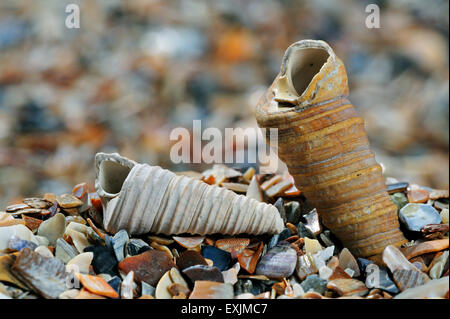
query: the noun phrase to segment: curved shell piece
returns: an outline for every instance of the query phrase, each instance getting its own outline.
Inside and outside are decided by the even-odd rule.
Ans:
[[[207,184],[199,180],[195,180],[185,176],[181,176],[157,166],[136,163],[123,157],[116,153],[112,154],[98,153],[95,158],[95,164],[97,176],[95,183],[96,190],[101,199],[104,210],[103,222],[105,229],[109,232],[115,233],[122,229],[127,230],[129,234],[158,233],[168,235],[186,233],[203,235],[217,233],[232,235],[242,233],[252,234],[275,233],[281,232],[284,226],[281,218],[277,210],[274,206],[236,194],[224,188]]]
[[[391,244],[397,246],[407,242],[400,230],[396,208],[387,193],[380,166],[370,148],[364,125],[364,120],[357,115],[354,107],[347,98],[349,93],[345,68],[341,60],[337,58],[328,44],[323,41],[305,40],[294,43],[288,48],[284,56],[280,73],[266,93],[261,99],[256,109],[256,118],[259,126],[263,128],[278,128],[278,157],[287,164],[290,173],[294,178],[296,186],[317,209],[324,224],[357,256],[369,256],[381,253],[386,246]]]

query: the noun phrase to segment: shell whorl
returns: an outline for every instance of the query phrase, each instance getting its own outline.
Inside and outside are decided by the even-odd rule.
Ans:
[[[353,105],[347,99],[348,94],[347,77],[344,65],[335,55],[327,43],[322,41],[304,40],[291,45],[286,52],[280,73],[260,101],[256,109],[256,118],[259,126],[265,128],[278,128],[278,156],[287,165],[289,172],[294,178],[296,186],[304,193],[309,202],[316,207],[324,224],[357,256],[370,256],[382,252],[385,246],[392,244],[399,246],[407,241],[399,229],[397,209],[387,193],[380,166],[370,148],[364,125],[364,120],[358,116]],[[303,92],[296,92],[292,79],[301,77],[294,70],[301,70],[310,65],[316,67],[317,73],[307,73],[308,85],[303,84],[296,87],[306,87]],[[303,58],[299,52],[304,49],[322,51],[320,58],[315,58],[312,50]],[[291,55],[295,52],[296,63],[305,64],[297,67],[293,64]],[[328,54],[328,58],[323,57],[323,52]]]
[[[107,154],[99,153],[96,157],[96,167],[97,171],[96,188],[99,195],[102,199],[104,210],[103,222],[106,230],[113,233],[125,228],[130,234],[157,233],[168,235],[186,233],[203,235],[217,233],[232,235],[242,233],[252,234],[279,233],[285,227],[277,210],[274,206],[248,198],[221,187],[209,185],[201,181],[178,175],[170,171],[159,167],[136,163],[126,159],[117,154]],[[117,164],[118,170],[127,167],[129,171],[117,193],[111,193],[105,190],[111,188],[107,183],[109,176],[102,177],[105,161],[111,161]],[[114,169],[107,173],[114,179]]]

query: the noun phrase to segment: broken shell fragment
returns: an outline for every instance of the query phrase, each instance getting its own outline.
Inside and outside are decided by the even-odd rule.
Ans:
[[[78,253],[74,247],[61,238],[60,238],[56,241],[55,256],[55,257],[59,259],[65,263],[69,262],[72,259],[77,256]]]
[[[354,277],[359,277],[360,275],[360,270],[358,264],[356,260],[351,253],[347,248],[344,248],[341,252],[339,256],[339,266],[343,269],[347,269],[347,268],[351,269],[354,273]]]
[[[25,209],[30,208],[30,206],[26,204],[22,203],[18,204],[14,204],[6,207],[5,211],[11,213],[21,210]]]
[[[430,280],[427,275],[418,270],[408,269],[396,269],[393,273],[393,278],[398,288],[402,291],[404,291],[410,288],[414,288],[414,287],[423,285]]]
[[[47,238],[52,246],[55,246],[57,239],[63,237],[66,228],[65,223],[65,217],[62,213],[58,213],[40,224],[37,233],[39,236],[43,236]]]
[[[141,239],[131,238],[127,243],[125,247],[126,252],[127,256],[133,256],[138,255],[146,251],[151,249],[149,245],[144,241]]]
[[[121,291],[121,299],[133,299],[134,283],[134,272],[132,271],[130,271],[125,277],[122,283],[121,284],[120,293]]]
[[[449,248],[449,239],[447,238],[445,239],[436,240],[428,241],[424,242],[417,245],[412,246],[402,249],[403,254],[405,255],[407,259],[410,259],[417,256],[422,255],[427,253],[440,251]]]
[[[255,199],[256,200],[262,202],[264,202],[264,197],[258,181],[256,176],[253,176],[247,189],[246,196],[246,197]]]
[[[267,92],[261,99],[256,109],[256,119],[260,128],[278,128],[277,148],[280,159],[285,163],[297,186],[319,213],[323,224],[332,231],[351,252],[357,256],[371,256],[382,252],[385,246],[392,245],[399,246],[407,242],[400,230],[396,207],[388,195],[381,168],[370,149],[363,119],[357,115],[354,107],[347,99],[349,92],[344,64],[335,54],[330,46],[323,41],[303,40],[293,44],[287,49],[283,58],[280,72]]]
[[[209,281],[198,280],[195,283],[194,289],[188,299],[232,299],[234,296],[233,285],[225,283],[221,283]]]
[[[252,274],[254,273],[258,262],[264,248],[264,244],[261,242],[256,252],[254,250],[248,249],[244,249],[242,253],[238,254],[237,257],[240,267],[241,267],[249,273]]]
[[[294,271],[296,266],[297,260],[297,252],[292,248],[289,245],[279,244],[268,251],[261,259],[258,264],[256,268],[256,275],[264,275],[268,277],[277,279],[289,277]]]
[[[41,256],[51,258],[49,257],[54,257],[53,253],[48,248],[47,246],[39,246],[33,251],[40,254]]]
[[[117,232],[113,238],[112,239],[112,244],[114,251],[116,257],[119,262],[125,258],[125,247],[128,241],[129,241],[129,237],[126,231],[124,230],[120,230],[122,231]]]
[[[169,289],[173,284],[176,284],[184,287],[188,290],[186,281],[182,277],[176,268],[172,268],[165,273],[158,282],[156,287],[155,294],[156,299],[172,299],[172,294]]]
[[[429,274],[432,279],[439,279],[442,275],[443,274],[446,263],[447,263],[447,271],[448,269],[448,265],[449,251],[445,251],[438,256],[439,253],[435,256],[430,267]]]
[[[32,249],[30,250],[35,250],[38,246],[39,245],[30,241],[19,238],[15,236],[13,236],[8,240],[7,247],[8,249],[14,251],[19,251],[24,248],[26,247]]]
[[[14,264],[15,260],[9,255],[3,255],[5,256],[0,256],[0,282],[10,283],[16,286],[25,290],[29,290],[29,288],[12,272],[11,267]]]
[[[52,204],[52,203],[42,198],[27,198],[23,200],[23,203],[27,205],[32,208],[41,209],[46,209],[53,205]]]
[[[177,265],[181,271],[192,266],[198,265],[202,265],[207,266],[207,262],[199,252],[192,250],[186,250],[180,254],[180,256],[177,261]]]
[[[177,283],[174,283],[167,287],[167,289],[172,296],[173,299],[186,299],[189,294],[190,294],[190,290],[187,287]]]
[[[183,272],[190,280],[193,283],[198,280],[202,280],[218,282],[224,283],[224,279],[222,273],[218,268],[213,266],[196,265],[184,269]]]
[[[91,252],[86,252],[78,255],[69,261],[66,266],[67,267],[69,273],[70,266],[76,266],[77,272],[83,273],[84,274],[88,274],[89,272],[89,267],[91,264],[94,257],[94,254]]]
[[[150,166],[146,164],[140,164],[115,154],[98,153],[95,158],[95,164],[97,176],[95,184],[97,192],[102,200],[104,215],[103,223],[107,231],[114,233],[122,229],[127,230],[129,234],[158,233],[168,235],[186,233],[201,235],[219,233],[232,235],[242,233],[252,234],[279,233],[283,228],[283,222],[274,206],[251,199],[215,185],[209,185],[201,181],[182,176],[156,166]]]
[[[28,248],[24,248],[20,253],[11,268],[11,270],[20,280],[24,282],[35,291],[44,297],[49,299],[51,298],[55,299],[63,292],[67,290],[66,283],[66,273],[64,264],[59,260],[53,257],[49,258],[41,256],[39,253],[34,252]]]
[[[383,262],[384,262],[392,273],[396,270],[398,269],[418,271],[418,270],[414,265],[409,262],[405,256],[401,253],[399,249],[394,246],[390,245],[385,248],[385,249],[382,255]]]
[[[319,271],[318,270],[313,263],[309,254],[303,254],[305,255],[298,256],[298,259],[296,267],[296,272],[299,279],[303,281],[304,280],[310,275],[315,274]]]
[[[119,264],[119,269],[125,273],[127,273],[134,270],[135,277],[135,281],[139,283],[143,281],[150,285],[155,286],[164,274],[169,271],[173,267],[175,267],[175,265],[167,253],[157,250],[149,250],[139,255],[125,258]]]
[[[2,212],[0,212],[0,227],[3,227],[16,225],[21,224],[26,226],[29,228],[31,228],[27,226],[25,219],[17,219],[15,218],[10,214]],[[27,215],[22,215],[25,216]]]
[[[113,298],[118,298],[119,296],[117,292],[102,278],[98,276],[94,276],[77,273],[75,275],[78,280],[82,283],[83,287],[92,293],[102,296]]]
[[[6,248],[7,248],[9,239],[14,236],[21,239],[30,241],[36,244],[39,244],[38,240],[35,237],[31,231],[25,226],[21,224],[17,225],[1,227],[0,230],[0,251],[1,251]]]
[[[224,271],[228,269],[231,261],[231,254],[225,251],[213,246],[206,246],[202,248],[201,253],[202,255],[206,260],[209,259],[213,262],[213,265],[220,269],[218,270]]]

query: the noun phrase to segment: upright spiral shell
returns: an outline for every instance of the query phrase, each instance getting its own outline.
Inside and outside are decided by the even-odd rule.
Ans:
[[[165,235],[187,233],[201,235],[219,233],[232,235],[242,233],[250,234],[277,233],[282,232],[284,225],[282,219],[274,206],[240,195],[221,187],[209,185],[201,181],[179,175],[159,167],[136,163],[117,154],[97,153],[95,159],[95,164],[97,176],[95,183],[96,190],[102,201],[103,209],[103,225],[108,232],[115,233],[122,229],[126,230],[131,234],[157,233]]]
[[[260,101],[256,109],[256,118],[260,128],[278,128],[278,156],[288,166],[289,172],[294,178],[296,185],[317,209],[324,224],[357,256],[369,256],[381,253],[387,245],[401,245],[407,241],[399,229],[397,209],[387,193],[380,166],[376,161],[374,155],[370,149],[363,119],[357,115],[354,107],[347,98],[349,93],[345,68],[341,60],[337,58],[328,44],[323,41],[305,40],[292,44],[286,51],[279,74]]]

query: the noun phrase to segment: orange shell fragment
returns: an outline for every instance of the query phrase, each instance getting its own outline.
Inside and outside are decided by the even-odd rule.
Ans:
[[[113,298],[118,298],[119,296],[117,292],[102,278],[97,276],[86,275],[79,273],[75,274],[76,277],[88,291],[97,295]]]

